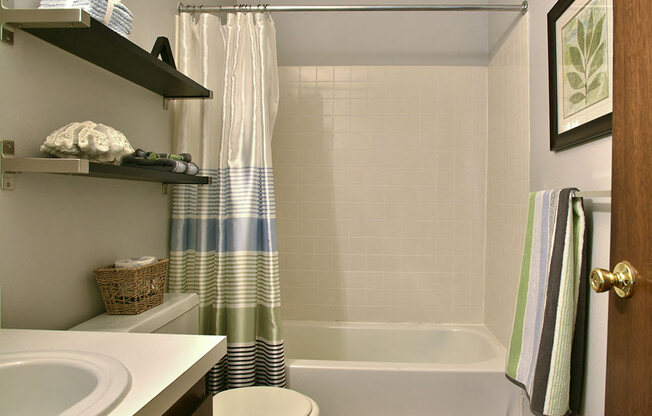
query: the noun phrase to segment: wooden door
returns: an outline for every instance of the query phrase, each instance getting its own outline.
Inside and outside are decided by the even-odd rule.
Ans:
[[[614,0],[614,91],[611,256],[611,267],[623,260],[629,261],[639,272],[639,281],[635,292],[630,298],[622,299],[610,290],[609,309],[606,394],[605,415],[641,416],[652,415],[652,57],[652,0]]]

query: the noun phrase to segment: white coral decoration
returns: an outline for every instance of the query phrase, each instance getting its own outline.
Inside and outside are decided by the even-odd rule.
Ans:
[[[42,152],[59,157],[70,158],[78,157],[97,162],[108,162],[119,163],[123,156],[133,153],[134,151],[124,134],[108,126],[89,121],[71,123],[55,131],[48,136],[40,148]]]

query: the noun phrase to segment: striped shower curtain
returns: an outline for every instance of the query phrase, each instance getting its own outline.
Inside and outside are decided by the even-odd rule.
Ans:
[[[198,80],[214,92],[214,100],[174,102],[175,151],[191,153],[202,169],[199,174],[213,177],[211,186],[181,185],[174,188],[171,228],[169,291],[174,292],[196,292],[200,298],[200,329],[203,334],[227,335],[227,356],[209,374],[208,387],[213,393],[229,388],[257,385],[285,386],[284,349],[281,326],[279,276],[271,147],[272,132],[278,106],[278,81],[274,25],[269,15],[257,13],[229,14],[224,26],[216,16],[203,13],[196,21],[190,13],[178,16],[177,59],[181,71]]]

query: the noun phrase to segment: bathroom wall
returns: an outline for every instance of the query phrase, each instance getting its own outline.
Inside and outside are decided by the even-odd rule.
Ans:
[[[522,15],[518,13],[506,13],[506,19],[495,19],[492,27],[488,29],[488,19],[497,13],[481,12],[394,12],[274,13],[273,17],[276,25],[279,64],[284,66],[321,65],[475,65],[486,66],[489,60],[489,52],[495,49],[502,38],[511,30],[514,20]],[[416,4],[414,0],[371,1],[313,0],[268,0],[269,5],[319,5],[364,4],[378,5],[388,3],[400,5]],[[233,0],[204,0],[191,2],[195,4],[232,6]],[[500,0],[454,0],[455,5],[471,4],[504,3]],[[427,4],[450,4],[451,0],[428,0]]]
[[[531,131],[530,184],[531,190],[549,189],[558,187],[575,186],[583,190],[608,190],[611,186],[611,138],[605,138],[560,152],[550,152],[549,145],[547,47],[546,15],[556,2],[555,0],[542,0],[530,3],[530,127]],[[591,291],[589,298],[588,329],[584,392],[582,416],[604,415],[604,401],[606,366],[606,352],[608,309],[608,296],[604,294],[597,294]],[[609,267],[610,228],[610,218],[611,208],[609,199],[586,199],[585,204],[586,215],[592,227],[590,267]]]
[[[273,138],[283,310],[284,319],[401,322],[483,322],[483,276],[487,91],[487,67],[329,67],[280,67],[281,101]]]
[[[145,255],[166,256],[168,244],[168,197],[162,194],[160,184],[27,173],[16,176],[16,191],[0,191],[0,262],[0,285],[2,289],[2,327],[65,329],[104,311],[92,270],[124,256]],[[17,31],[13,47],[0,42],[0,138],[15,140],[18,156],[41,157],[38,147],[51,131],[72,121],[92,120],[110,125],[124,132],[134,147],[169,151],[171,139],[171,113],[163,110],[161,97],[77,58],[21,31]],[[134,41],[148,51],[159,34],[174,39],[174,14],[177,1],[159,1],[155,8],[147,0],[124,0],[135,16]],[[33,1],[15,1],[18,7],[34,6]]]
[[[511,333],[515,303],[520,273],[521,257],[527,219],[527,198],[530,186],[529,173],[529,117],[528,18],[526,15],[519,23],[493,57],[488,68],[488,144],[485,284],[485,324],[506,347]]]

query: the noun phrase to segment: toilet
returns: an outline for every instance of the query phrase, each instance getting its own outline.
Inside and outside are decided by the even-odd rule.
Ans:
[[[312,399],[298,392],[289,389],[274,387],[245,387],[223,391],[213,397],[213,416],[255,416],[259,415],[270,416],[319,416],[319,407]]]
[[[125,332],[141,333],[198,334],[199,328],[199,298],[196,294],[178,293],[166,293],[163,304],[137,315],[115,315],[101,314],[69,329],[75,331]],[[276,416],[319,416],[319,408],[313,400],[302,394],[288,389],[272,387],[247,387],[224,391],[214,396],[213,401],[213,416],[251,416],[255,415]]]
[[[166,293],[162,304],[137,315],[110,315],[105,313],[94,317],[70,329],[74,331],[128,332],[139,333],[156,333],[197,335],[199,331],[199,298],[197,294],[191,293]]]

